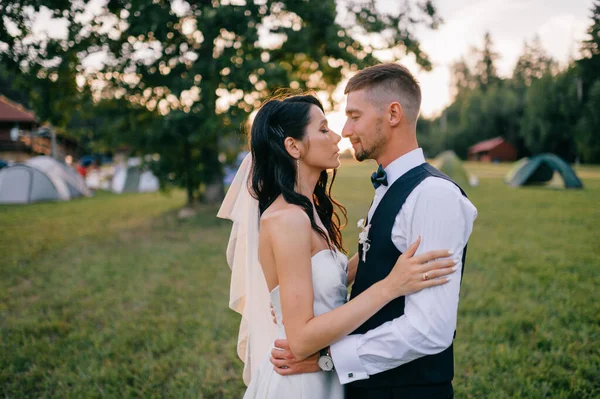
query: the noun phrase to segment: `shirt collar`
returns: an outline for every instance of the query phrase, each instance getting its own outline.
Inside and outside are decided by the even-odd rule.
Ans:
[[[415,167],[425,163],[425,160],[422,148],[418,148],[411,151],[398,158],[389,164],[385,169],[387,175],[388,185],[386,189],[391,186],[394,182],[407,172]]]

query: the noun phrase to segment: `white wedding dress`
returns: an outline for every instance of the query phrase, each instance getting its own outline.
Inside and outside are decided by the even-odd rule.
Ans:
[[[344,391],[335,372],[319,372],[285,376],[281,376],[274,371],[268,352],[257,373],[253,375],[243,399],[344,399]],[[344,304],[347,296],[347,257],[340,252],[327,249],[315,254],[311,259],[314,296],[314,315],[317,316],[330,311]],[[282,312],[278,285],[270,294],[277,322],[277,339],[286,339],[284,327],[282,323]]]

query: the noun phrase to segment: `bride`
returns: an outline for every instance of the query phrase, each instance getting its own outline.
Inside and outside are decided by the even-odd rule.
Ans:
[[[249,385],[244,398],[302,398],[319,399],[344,397],[343,388],[327,361],[320,363],[322,370],[318,372],[286,376],[276,373],[269,359],[273,340],[286,338],[296,359],[303,359],[321,352],[326,361],[326,347],[353,331],[395,298],[437,285],[445,284],[454,264],[451,259],[434,260],[450,256],[448,250],[432,251],[413,257],[419,245],[418,240],[400,257],[388,276],[352,300],[347,302],[347,286],[353,282],[358,262],[357,254],[348,260],[344,254],[340,229],[341,221],[336,206],[345,218],[346,210],[331,197],[331,187],[340,164],[338,144],[341,137],[329,129],[321,102],[311,94],[270,100],[263,105],[256,115],[250,134],[251,154],[244,160],[217,216],[234,220],[227,256],[232,272],[230,307],[243,314],[237,352],[245,363],[244,380]],[[271,321],[269,308],[272,303],[277,325]],[[421,276],[426,272],[434,279],[424,281]],[[331,183],[328,173],[333,168]]]

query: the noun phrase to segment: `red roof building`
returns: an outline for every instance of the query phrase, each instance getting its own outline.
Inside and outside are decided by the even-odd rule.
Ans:
[[[49,128],[39,128],[39,124],[34,113],[21,105],[8,99],[0,94],[0,159],[16,162],[22,162],[36,155],[51,155],[51,140],[49,132]],[[77,144],[74,140],[59,137],[57,144],[57,152],[59,156],[72,155],[76,152]]]
[[[0,158],[12,161],[24,161],[31,156],[31,149],[32,133],[38,126],[35,115],[32,111],[28,110],[21,105],[10,100],[4,96],[0,96]],[[30,140],[28,144],[24,139]]]
[[[0,96],[0,122],[11,122],[16,123],[20,122],[25,123],[36,123],[35,114],[31,111],[1,95]]]
[[[501,137],[497,137],[495,138],[480,142],[469,148],[468,157],[469,161],[494,162],[509,162],[517,160],[517,151],[514,146]]]

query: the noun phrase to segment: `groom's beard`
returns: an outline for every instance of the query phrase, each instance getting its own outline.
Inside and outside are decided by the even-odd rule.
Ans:
[[[383,118],[378,118],[374,129],[373,144],[368,148],[362,147],[362,149],[355,152],[355,159],[360,162],[361,162],[367,159],[375,159],[382,153],[384,148],[385,148],[386,142],[385,138],[383,137],[382,128]]]

